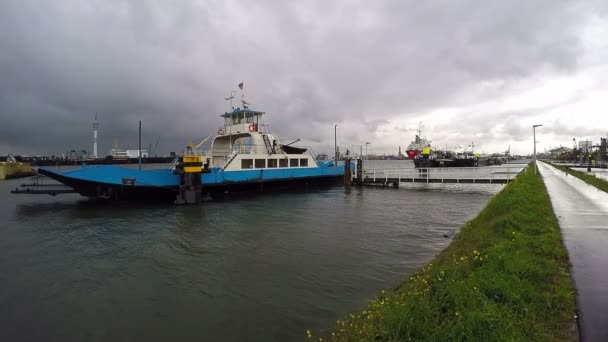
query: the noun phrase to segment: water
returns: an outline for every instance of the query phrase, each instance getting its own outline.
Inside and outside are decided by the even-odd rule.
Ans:
[[[323,189],[307,192],[258,195],[223,201],[211,201],[198,206],[97,204],[72,193],[56,197],[11,195],[7,193],[24,180],[0,181],[0,332],[2,341],[30,340],[95,341],[118,340],[177,340],[266,341],[303,340],[306,329],[323,330],[349,312],[361,309],[380,289],[392,289],[449,243],[444,234],[451,235],[466,221],[477,214],[501,185],[455,185],[407,184],[398,189],[354,188],[348,193],[342,188]],[[383,162],[376,164],[402,168],[408,161]]]

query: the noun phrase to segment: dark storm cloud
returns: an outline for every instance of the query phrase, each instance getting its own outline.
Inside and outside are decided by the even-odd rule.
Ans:
[[[360,141],[359,137],[372,134],[378,126],[396,117],[409,116],[434,108],[479,101],[479,82],[510,83],[547,69],[557,72],[575,71],[581,46],[578,36],[590,9],[569,1],[395,1],[299,2],[267,1],[256,2],[214,1],[72,1],[50,2],[5,0],[0,3],[0,147],[25,152],[58,153],[73,148],[91,148],[91,121],[96,111],[101,120],[100,151],[104,154],[117,138],[122,147],[135,147],[137,120],[144,121],[144,144],[160,142],[161,151],[175,150],[216,130],[221,124],[218,115],[228,107],[222,99],[244,79],[248,98],[257,108],[267,111],[274,130],[287,137],[300,137],[321,147],[332,145],[334,122],[352,130],[341,133],[343,139]],[[495,96],[504,96],[500,88],[492,88]]]

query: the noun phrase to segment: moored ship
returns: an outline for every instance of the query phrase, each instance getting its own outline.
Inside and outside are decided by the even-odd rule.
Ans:
[[[406,151],[408,158],[414,162],[415,167],[420,168],[449,167],[471,167],[495,165],[500,165],[501,161],[497,158],[492,158],[462,149],[458,151],[438,150],[439,151],[432,150],[430,141],[421,137],[422,129],[418,128],[418,133],[408,147]]]
[[[190,146],[169,168],[153,170],[139,170],[107,165],[99,166],[84,166],[78,169],[62,172],[47,168],[40,168],[39,172],[72,188],[83,196],[106,199],[147,200],[175,200],[179,202],[183,200],[182,189],[194,189],[196,199],[204,192],[213,196],[245,191],[265,191],[275,188],[292,188],[299,185],[337,184],[344,176],[344,165],[336,165],[335,161],[317,161],[309,148],[291,146],[292,143],[282,144],[276,136],[270,132],[262,120],[265,113],[248,108],[247,103],[243,101],[243,107],[234,109],[221,115],[224,120],[224,126],[218,130],[208,151],[198,150],[206,140],[197,146]]]
[[[411,141],[406,150],[406,154],[410,160],[416,160],[416,157],[430,149],[431,146],[429,141],[422,137],[422,125],[420,124],[418,129],[418,133],[413,141]]]

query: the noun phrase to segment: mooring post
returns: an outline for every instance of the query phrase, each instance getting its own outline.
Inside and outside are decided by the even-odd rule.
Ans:
[[[357,171],[356,169],[357,176],[356,174],[358,184],[360,185],[363,184],[363,176],[364,178],[363,171],[363,161],[360,157],[358,160],[357,158]]]
[[[180,159],[176,167],[180,175],[179,193],[176,197],[175,204],[197,204],[201,202],[202,184],[201,175],[203,167],[202,156],[188,154],[180,157]]]

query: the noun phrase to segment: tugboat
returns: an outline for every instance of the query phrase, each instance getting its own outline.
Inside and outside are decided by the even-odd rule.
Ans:
[[[234,108],[230,106],[231,110],[221,115],[224,120],[224,126],[219,128],[207,152],[199,149],[209,137],[197,146],[189,146],[182,155],[176,159],[169,168],[154,170],[139,170],[109,165],[87,166],[74,170],[62,172],[48,168],[40,168],[39,172],[72,188],[83,196],[116,200],[173,200],[177,203],[189,203],[198,202],[203,193],[214,197],[236,192],[253,191],[258,192],[281,188],[292,188],[298,185],[336,184],[343,179],[345,167],[332,160],[320,162],[315,159],[309,148],[291,146],[294,142],[283,145],[262,121],[264,113],[249,108],[248,103],[242,100],[242,108]]]

